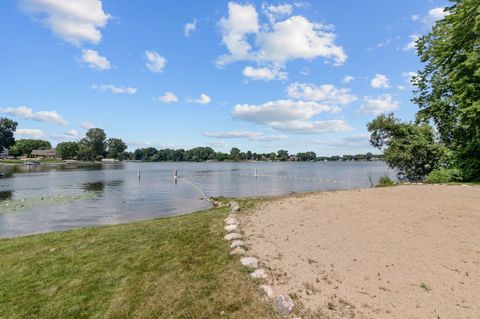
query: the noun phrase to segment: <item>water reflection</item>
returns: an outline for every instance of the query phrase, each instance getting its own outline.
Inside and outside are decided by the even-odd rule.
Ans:
[[[0,191],[0,201],[3,200],[7,200],[12,198],[13,196],[13,191],[9,190],[5,190],[7,191]]]

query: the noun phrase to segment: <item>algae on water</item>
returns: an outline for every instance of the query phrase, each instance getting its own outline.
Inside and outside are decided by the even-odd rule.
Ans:
[[[75,201],[91,200],[98,197],[98,192],[87,191],[75,194],[63,194],[47,195],[35,196],[26,198],[18,199],[8,199],[0,202],[0,213],[9,213],[31,208],[35,208],[67,203]]]

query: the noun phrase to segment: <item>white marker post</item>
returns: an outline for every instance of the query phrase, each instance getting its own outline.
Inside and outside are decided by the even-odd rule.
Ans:
[[[255,173],[254,176],[257,177],[258,176],[257,172],[258,174],[257,169],[255,169]]]
[[[174,170],[174,181],[176,182],[178,178],[178,171],[176,170]]]
[[[140,170],[138,170],[137,173],[137,179],[140,180]]]

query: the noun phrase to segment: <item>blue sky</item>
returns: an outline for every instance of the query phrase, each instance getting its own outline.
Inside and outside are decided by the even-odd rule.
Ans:
[[[444,16],[443,9],[449,3],[441,0],[265,2],[190,1],[50,0],[8,0],[0,2],[0,114],[19,121],[17,138],[46,138],[54,143],[80,139],[89,127],[103,127],[109,137],[119,137],[128,143],[130,150],[145,146],[183,148],[211,145],[215,150],[228,152],[232,146],[259,152],[271,152],[282,148],[293,152],[312,150],[321,155],[350,154],[374,151],[368,144],[366,123],[382,112],[394,111],[401,119],[412,120],[418,108],[410,102],[413,90],[407,79],[421,67],[412,40],[428,32],[434,22]]]

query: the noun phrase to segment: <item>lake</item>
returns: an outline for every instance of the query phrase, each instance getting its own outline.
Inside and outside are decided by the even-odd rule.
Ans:
[[[210,203],[203,199],[203,194],[207,197],[221,196],[230,197],[261,196],[281,195],[290,193],[365,187],[370,187],[369,176],[375,181],[381,176],[386,174],[393,178],[395,174],[382,162],[276,162],[248,163],[244,162],[180,163],[129,163],[101,165],[91,167],[75,168],[42,165],[29,167],[9,166],[0,166],[0,171],[6,172],[6,177],[0,179],[0,237],[7,237],[75,228],[84,226],[114,224],[130,221],[186,213],[210,207]],[[178,170],[179,180],[175,183],[173,177],[174,170]]]

